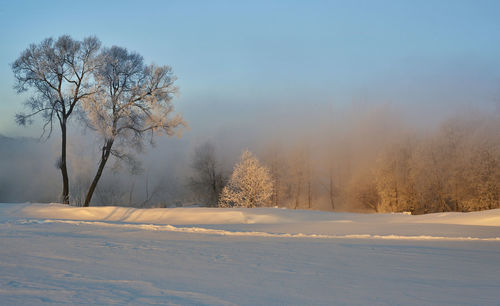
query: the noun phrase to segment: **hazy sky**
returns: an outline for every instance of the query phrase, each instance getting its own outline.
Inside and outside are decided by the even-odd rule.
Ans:
[[[335,107],[349,103],[391,103],[404,105],[417,113],[447,110],[450,105],[492,105],[500,99],[500,1],[207,1],[10,1],[0,0],[0,134],[38,136],[38,129],[21,129],[14,124],[14,114],[22,110],[23,96],[18,96],[12,88],[14,81],[10,65],[29,44],[67,33],[77,39],[96,34],[106,46],[117,45],[142,53],[147,62],[172,65],[182,93],[175,104],[182,112],[194,131],[208,127],[257,122],[262,114],[280,114],[292,109],[307,113],[309,106],[330,105]]]

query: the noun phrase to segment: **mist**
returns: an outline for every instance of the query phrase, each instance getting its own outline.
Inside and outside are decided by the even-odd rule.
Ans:
[[[203,196],[190,189],[189,179],[196,174],[192,166],[195,149],[206,143],[213,144],[219,169],[228,177],[242,150],[249,149],[268,167],[273,177],[276,191],[269,205],[289,208],[369,212],[398,211],[411,211],[417,213],[452,210],[472,210],[498,206],[498,179],[500,155],[499,116],[485,107],[470,106],[466,107],[459,106],[440,114],[434,112],[432,118],[413,112],[411,108],[391,103],[353,103],[342,106],[310,104],[282,109],[274,106],[255,118],[249,113],[240,115],[240,122],[229,120],[202,127],[196,121],[179,137],[155,137],[153,146],[146,146],[143,152],[134,153],[140,164],[135,167],[116,159],[106,168],[91,205],[113,205],[143,207],[171,207],[196,204],[205,205]],[[2,137],[1,156],[2,179],[0,186],[0,202],[58,202],[61,182],[56,163],[59,144],[56,130],[49,140]],[[432,191],[435,195],[441,192],[447,200],[417,199],[428,194],[429,190],[415,190],[436,187],[425,180],[425,176],[432,176],[433,170],[445,167],[458,151],[448,152],[450,141],[456,141],[453,145],[460,148],[462,159],[453,161],[456,166],[465,167],[459,176],[473,176],[470,172],[481,164],[472,154],[488,150],[492,160],[490,200],[485,205],[476,191],[472,192],[474,182],[468,184],[460,201],[445,196],[450,191],[443,187]],[[68,146],[71,199],[73,205],[81,205],[97,165],[100,150],[96,136],[75,122],[72,126]],[[443,177],[439,184],[458,176],[457,172],[449,173],[450,177]],[[405,157],[398,157],[404,148],[411,151]],[[430,164],[437,154],[445,154],[443,158]],[[395,197],[391,192],[399,187],[399,195]],[[408,187],[410,179],[401,175],[411,177],[413,187]],[[402,163],[408,164],[407,168],[401,168]]]

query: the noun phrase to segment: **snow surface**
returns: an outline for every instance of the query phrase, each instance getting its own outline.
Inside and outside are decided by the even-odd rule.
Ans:
[[[76,208],[58,204],[0,204],[0,305],[34,305],[55,303],[209,305],[337,305],[347,304],[370,305],[404,304],[423,305],[500,305],[500,210],[466,213],[446,213],[417,216],[401,214],[361,214],[290,210],[272,208],[238,209],[183,208],[141,209],[110,207]]]

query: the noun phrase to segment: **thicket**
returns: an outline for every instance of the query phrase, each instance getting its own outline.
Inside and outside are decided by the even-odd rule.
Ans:
[[[284,146],[273,145],[264,149],[263,160],[270,170],[274,188],[272,197],[269,205],[296,208],[355,210],[369,210],[379,212],[399,212],[408,211],[414,214],[455,211],[464,212],[500,208],[500,123],[493,118],[482,118],[468,119],[464,117],[449,119],[432,133],[421,133],[397,130],[388,127],[379,138],[375,137],[376,129],[363,137],[331,140],[330,144],[318,143],[305,143],[292,148]]]

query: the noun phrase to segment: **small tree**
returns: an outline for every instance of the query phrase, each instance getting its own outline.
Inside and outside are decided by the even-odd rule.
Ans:
[[[268,202],[273,192],[273,184],[267,167],[261,166],[258,160],[247,150],[245,150],[240,157],[240,161],[234,168],[233,172],[229,181],[222,191],[219,201],[219,207],[258,207],[265,206]]]
[[[100,47],[100,41],[94,37],[89,37],[80,42],[66,35],[55,40],[51,38],[46,39],[39,44],[31,44],[12,65],[16,83],[15,87],[19,93],[31,90],[31,96],[25,105],[31,112],[16,114],[16,122],[21,125],[31,124],[35,115],[41,115],[44,121],[42,136],[48,131],[48,138],[52,131],[54,121],[59,124],[61,131],[61,155],[58,161],[57,165],[61,172],[63,182],[62,203],[69,204],[69,180],[66,159],[67,125],[70,117],[78,107],[79,101],[93,94],[91,74],[96,68],[95,58]]]
[[[84,206],[89,206],[93,194],[108,160],[111,155],[130,162],[134,162],[127,150],[131,147],[139,151],[142,149],[145,136],[149,134],[151,144],[154,134],[165,133],[170,136],[175,135],[179,128],[186,125],[180,115],[171,116],[173,112],[172,97],[178,90],[173,84],[175,80],[170,67],[166,66],[144,65],[142,56],[136,53],[130,53],[124,48],[114,46],[109,49],[104,49],[99,58],[101,64],[94,74],[96,81],[96,94],[88,97],[83,105],[88,125],[102,136],[103,144],[100,159],[96,173],[87,193]]]
[[[226,177],[222,171],[215,155],[215,147],[209,142],[207,142],[196,148],[191,166],[195,172],[194,176],[189,179],[189,188],[210,206],[216,206],[220,194],[227,180]]]

